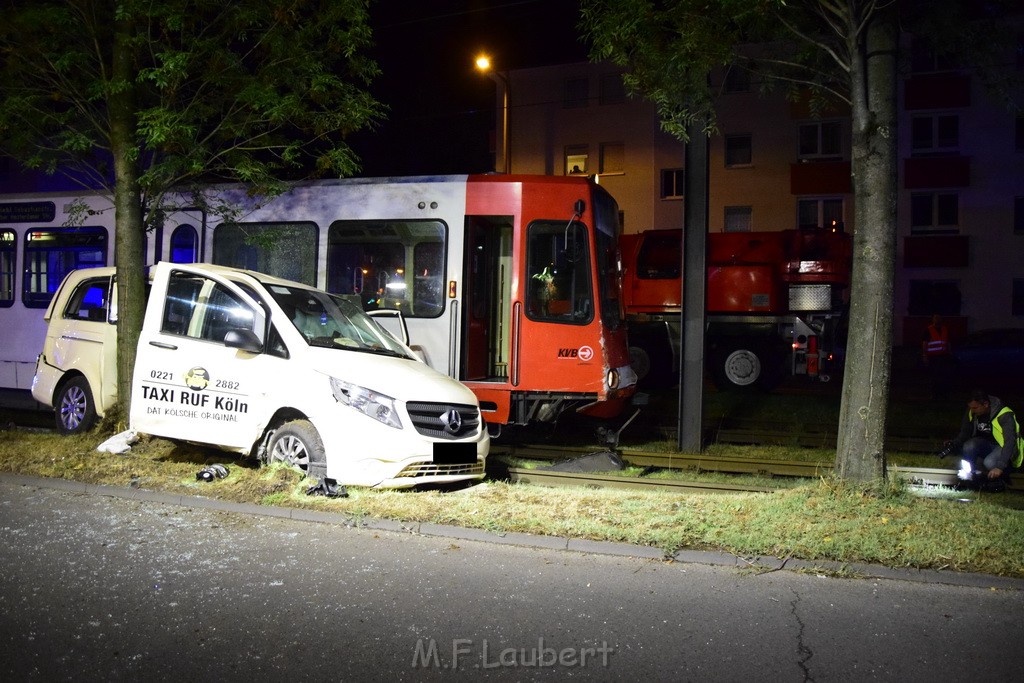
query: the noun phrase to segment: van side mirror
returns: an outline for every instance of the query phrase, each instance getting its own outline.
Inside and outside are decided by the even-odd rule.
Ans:
[[[230,329],[225,334],[223,341],[224,345],[230,348],[234,348],[253,353],[259,353],[263,350],[263,346],[260,340],[253,331],[246,329]]]

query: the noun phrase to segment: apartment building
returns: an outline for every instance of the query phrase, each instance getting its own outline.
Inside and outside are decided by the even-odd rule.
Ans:
[[[899,192],[894,335],[896,344],[917,344],[932,313],[942,314],[956,336],[984,328],[1024,327],[1024,118],[993,98],[972,71],[938,63],[927,53],[914,56],[898,87],[899,126]],[[626,96],[616,66],[582,62],[510,71],[509,137],[513,173],[591,174],[619,200],[624,233],[682,226],[684,195],[684,145],[660,129],[653,104]],[[850,172],[850,112],[838,109],[814,117],[807,103],[791,102],[781,95],[766,95],[735,72],[712,75],[718,90],[718,132],[709,141],[709,231],[775,230],[844,224],[846,231],[856,231]],[[1023,69],[1019,52],[1008,60],[1008,69]],[[503,113],[498,92],[498,118]]]

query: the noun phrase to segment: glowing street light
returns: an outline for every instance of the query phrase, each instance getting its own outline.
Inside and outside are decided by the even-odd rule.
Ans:
[[[501,147],[504,173],[511,174],[511,168],[510,125],[509,121],[510,113],[510,82],[506,75],[495,71],[488,55],[481,55],[476,58],[475,63],[477,69],[499,84],[502,88],[502,142]]]

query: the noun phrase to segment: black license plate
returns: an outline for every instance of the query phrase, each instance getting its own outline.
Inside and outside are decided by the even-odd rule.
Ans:
[[[438,465],[469,464],[475,464],[477,461],[476,443],[451,443],[435,442],[433,445],[433,464]]]

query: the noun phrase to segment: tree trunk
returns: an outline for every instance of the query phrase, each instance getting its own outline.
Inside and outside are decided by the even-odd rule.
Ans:
[[[117,271],[118,320],[117,379],[118,399],[127,422],[131,398],[131,381],[145,306],[144,239],[142,204],[137,162],[138,148],[135,132],[135,109],[134,86],[137,74],[131,44],[135,37],[133,27],[128,19],[120,18],[116,22],[109,104],[111,143],[116,185],[114,191],[115,225],[114,259]]]
[[[850,45],[853,141],[852,166],[856,222],[848,338],[835,469],[840,479],[865,483],[885,477],[885,441],[891,369],[897,185],[896,144],[896,78],[897,28],[893,8],[876,11],[865,31],[850,39],[856,43]]]

